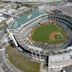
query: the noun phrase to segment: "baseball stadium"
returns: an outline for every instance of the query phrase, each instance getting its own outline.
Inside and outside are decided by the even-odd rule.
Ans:
[[[41,12],[40,10],[36,9],[34,10],[33,10],[27,14],[21,16],[17,18],[8,25],[10,25],[8,29],[7,30],[8,33],[10,38],[12,39],[16,47],[24,53],[24,55],[28,57],[33,59],[33,60],[41,62],[45,62],[45,59],[49,57],[50,61],[50,66],[48,67],[54,68],[54,67],[58,68],[63,67],[69,65],[71,65],[71,61],[72,51],[72,17],[69,16],[63,13],[61,12],[63,11],[57,12],[55,12],[53,11],[49,13]],[[56,63],[57,62],[59,63]]]

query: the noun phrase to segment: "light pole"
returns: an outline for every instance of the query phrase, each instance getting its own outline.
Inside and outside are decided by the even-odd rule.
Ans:
[[[50,72],[49,66],[50,62],[49,64],[50,60],[49,62],[49,56],[46,56],[45,62],[47,67],[47,71]]]

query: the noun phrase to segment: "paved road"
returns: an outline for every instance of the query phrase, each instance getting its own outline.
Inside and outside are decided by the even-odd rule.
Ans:
[[[4,69],[1,71],[9,72],[13,72],[11,71],[10,70],[4,61],[2,56],[2,52],[0,50],[0,68]]]
[[[67,72],[72,72],[72,65],[70,66],[64,67],[63,69]]]

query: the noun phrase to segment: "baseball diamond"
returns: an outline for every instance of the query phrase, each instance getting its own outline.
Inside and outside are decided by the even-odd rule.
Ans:
[[[64,30],[56,24],[54,23],[48,23],[50,24],[46,25],[45,24],[38,27],[32,30],[32,40],[36,42],[44,43],[51,44],[58,44],[63,42],[67,39],[67,35],[65,31],[64,33]]]

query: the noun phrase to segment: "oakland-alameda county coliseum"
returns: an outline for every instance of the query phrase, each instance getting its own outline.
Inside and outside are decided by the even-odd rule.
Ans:
[[[45,62],[43,63],[47,62],[48,63],[47,65],[51,68],[61,68],[65,66],[71,65],[72,61],[71,63],[72,53],[72,17],[69,16],[63,13],[62,12],[62,11],[57,12],[53,11],[52,11],[49,13],[41,12],[40,10],[36,9],[35,10],[31,10],[33,11],[25,15],[23,15],[17,18],[12,22],[10,23],[11,25],[7,30],[7,31],[12,39],[14,43],[18,48],[20,50],[25,54],[25,56],[32,58],[32,59],[40,62]],[[49,57],[49,62],[48,60]]]

